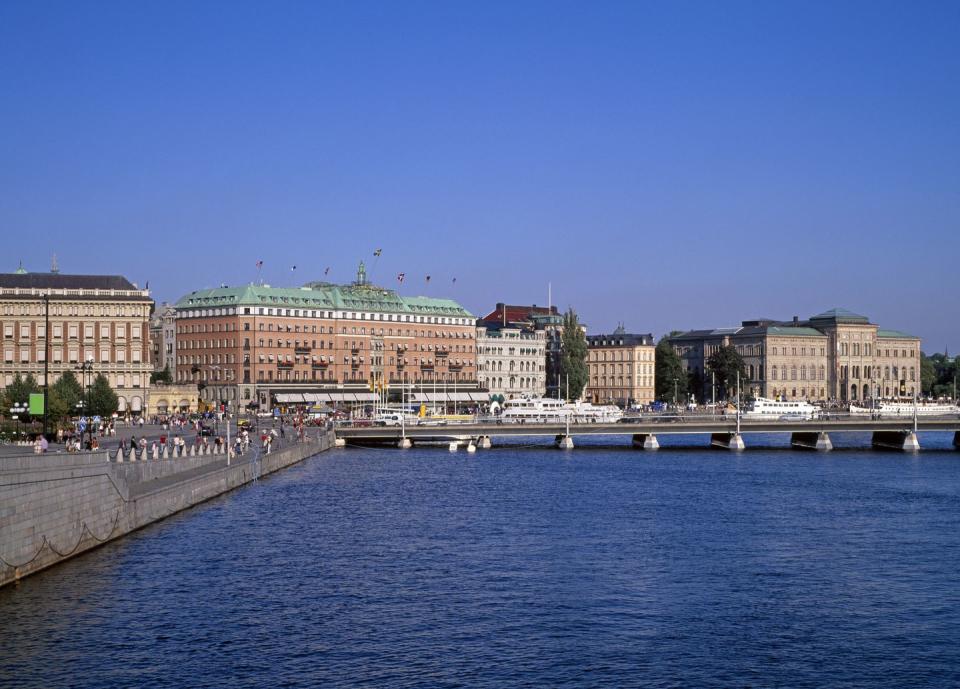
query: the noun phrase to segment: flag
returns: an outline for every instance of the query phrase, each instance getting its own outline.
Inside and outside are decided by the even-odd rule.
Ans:
[[[428,275],[426,277],[426,283],[429,283],[432,276]]]
[[[148,290],[149,290],[149,279],[146,283],[145,289]]]
[[[402,284],[404,280],[405,276],[405,273],[402,273],[402,272],[398,274],[397,278],[398,282]]]
[[[374,255],[375,257],[379,257],[381,254],[383,249],[379,248],[375,250]]]
[[[452,280],[453,284],[456,284],[457,280],[457,279],[455,276]]]
[[[329,272],[330,268],[331,267],[327,267],[324,272],[325,277]]]
[[[291,271],[295,271],[296,269],[296,265],[294,265],[291,267]]]
[[[258,269],[262,267],[263,263],[263,261],[262,260],[258,260],[256,263],[256,266]]]

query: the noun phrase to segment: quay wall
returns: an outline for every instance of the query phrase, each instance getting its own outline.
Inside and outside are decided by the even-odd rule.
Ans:
[[[107,452],[71,454],[28,455],[0,457],[0,587],[8,584],[173,514],[333,447],[333,434],[320,433],[301,442],[263,454],[251,452],[231,459],[228,466],[226,454],[117,463]]]

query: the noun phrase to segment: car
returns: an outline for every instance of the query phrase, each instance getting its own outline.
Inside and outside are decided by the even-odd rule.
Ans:
[[[198,429],[198,434],[201,436],[211,436],[215,435],[215,431],[213,427],[205,424],[201,424]]]

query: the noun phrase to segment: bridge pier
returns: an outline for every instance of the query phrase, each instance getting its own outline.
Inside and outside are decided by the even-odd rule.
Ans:
[[[832,442],[829,436],[826,432],[813,432],[805,433],[796,432],[791,435],[791,447],[801,449],[811,449],[819,451],[829,451],[833,449]]]
[[[717,448],[740,451],[746,449],[741,435],[736,433],[713,433],[711,436],[711,446]]]
[[[476,444],[479,449],[490,449],[492,445],[491,441],[490,436],[480,436],[478,439]]]
[[[634,448],[642,448],[646,450],[656,450],[660,448],[659,443],[655,434],[634,434],[632,440],[632,444]]]
[[[341,448],[346,446],[346,440],[343,438],[335,438],[334,442],[334,446],[337,447],[341,447]]]
[[[467,452],[470,453],[475,453],[477,449],[476,445],[474,443],[471,438],[471,440],[466,447]]]
[[[401,438],[397,443],[397,449],[408,449],[412,447],[412,441],[408,438]]]
[[[556,444],[559,449],[573,449],[574,447],[572,436],[564,435],[558,435],[556,438]]]
[[[916,434],[912,431],[874,431],[872,438],[872,444],[873,448],[890,449],[909,451],[918,451],[920,448]]]

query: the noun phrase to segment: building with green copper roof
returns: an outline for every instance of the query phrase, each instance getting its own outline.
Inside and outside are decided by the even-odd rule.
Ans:
[[[713,391],[709,357],[721,347],[733,347],[744,361],[747,379],[743,387],[756,396],[856,402],[875,398],[910,397],[919,391],[920,338],[897,330],[881,329],[867,317],[844,308],[833,308],[803,320],[780,321],[769,319],[742,321],[742,326],[688,331],[670,337],[669,341],[694,380],[698,395],[706,399]]]

